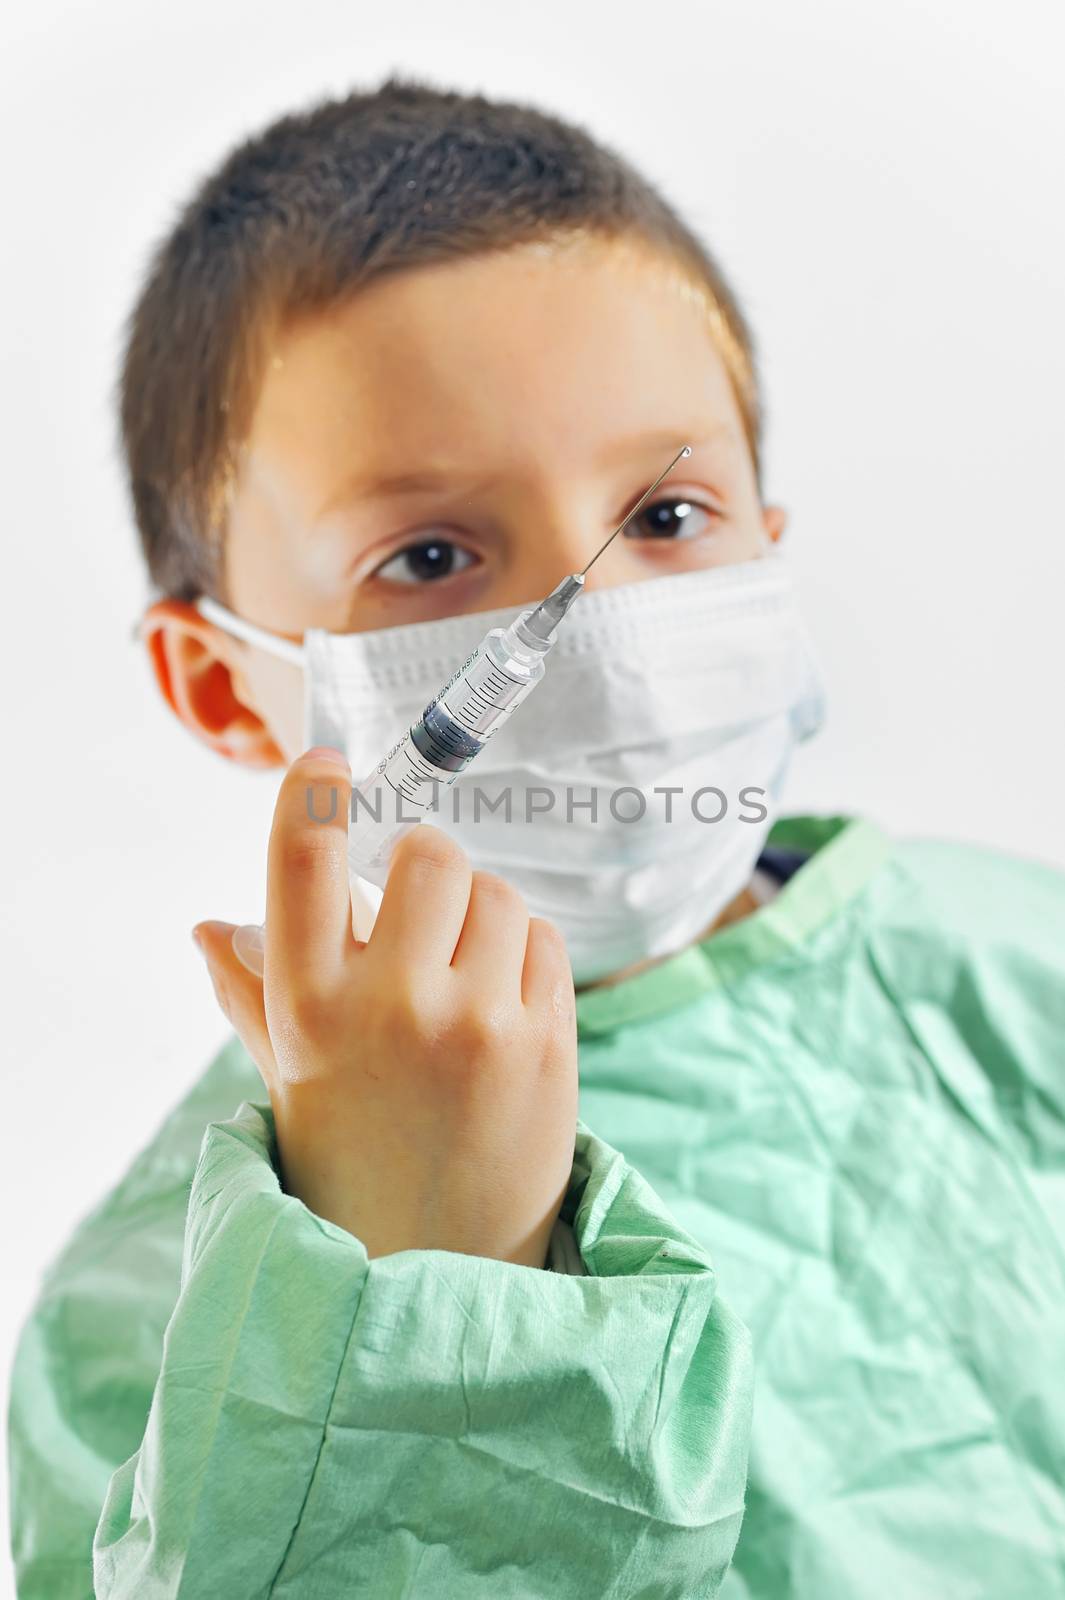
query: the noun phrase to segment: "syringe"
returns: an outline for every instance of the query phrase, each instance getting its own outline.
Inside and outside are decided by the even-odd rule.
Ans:
[[[580,572],[568,576],[539,604],[522,612],[507,628],[493,627],[469,657],[456,670],[422,714],[353,792],[348,835],[348,862],[354,890],[359,877],[383,888],[391,854],[397,840],[439,805],[441,792],[463,772],[544,677],[545,659],[556,640],[558,627],[583,590],[587,572],[615,537],[626,527],[677,461],[691,454],[691,446],[684,446]]]

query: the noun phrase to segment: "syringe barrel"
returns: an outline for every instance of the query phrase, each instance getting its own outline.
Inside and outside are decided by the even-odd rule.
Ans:
[[[529,640],[520,629],[521,617],[507,629],[493,628],[451,677],[433,701],[366,779],[353,789],[348,835],[349,871],[383,887],[391,852],[398,839],[438,806],[440,794],[469,765],[543,677],[548,644]]]

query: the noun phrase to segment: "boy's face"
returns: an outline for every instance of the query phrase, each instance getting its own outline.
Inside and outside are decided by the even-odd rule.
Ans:
[[[588,589],[753,558],[784,530],[783,510],[761,506],[739,410],[700,301],[672,262],[638,243],[582,239],[562,246],[534,246],[408,271],[372,284],[341,307],[289,326],[268,355],[263,386],[234,487],[225,549],[229,605],[249,620],[296,641],[308,627],[360,631],[540,600],[568,572],[579,570],[685,442],[693,447],[589,575]],[[300,669],[221,632],[187,604],[163,600],[149,610],[145,630],[160,686],[184,723],[221,753],[251,765],[287,764],[302,750]]]

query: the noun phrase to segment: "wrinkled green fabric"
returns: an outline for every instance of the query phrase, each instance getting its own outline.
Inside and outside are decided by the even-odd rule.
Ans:
[[[203,1126],[203,1110],[244,1090],[254,1067],[235,1041],[119,1188],[82,1227],[51,1274],[18,1350],[11,1417],[14,1533],[20,1597],[124,1600],[443,1596],[678,1596],[716,1593],[741,1525],[750,1421],[752,1367],[748,1333],[718,1296],[708,1255],[672,1221],[639,1174],[579,1123],[571,1183],[563,1207],[588,1275],[572,1276],[442,1251],[408,1251],[369,1262],[359,1240],[280,1191],[270,1106],[244,1102],[233,1117]],[[204,1138],[188,1189],[188,1158],[198,1127]]]
[[[753,1334],[756,1378],[745,1513],[721,1600],[1043,1600],[1065,1592],[1065,876],[973,846],[890,841],[871,822],[792,817],[774,827],[771,843],[815,853],[767,907],[645,974],[579,998],[582,1129],[568,1205],[590,1277],[565,1277],[428,1251],[367,1264],[358,1242],[279,1193],[272,1161],[259,1074],[234,1041],[52,1267],[18,1347],[10,1423],[15,1548],[23,1599],[90,1595],[93,1531],[101,1596],[275,1595],[293,1600],[352,1595],[711,1596],[735,1532],[747,1427],[744,1322]]]
[[[652,972],[585,999],[581,1011],[582,1115],[631,1160],[693,1235],[711,1243],[720,1286],[753,1333],[757,1382],[745,1519],[720,1600],[1033,1600],[1065,1596],[1065,874],[971,845],[918,841],[894,844],[869,821],[793,817],[772,830],[774,845],[817,852],[766,907]]]

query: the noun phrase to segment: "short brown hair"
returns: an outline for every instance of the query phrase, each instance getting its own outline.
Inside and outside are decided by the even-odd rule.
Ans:
[[[386,273],[575,232],[637,236],[678,257],[705,295],[719,352],[728,368],[759,481],[762,413],[752,335],[734,294],[714,258],[646,178],[579,127],[529,106],[443,90],[394,74],[373,91],[357,91],[283,117],[236,147],[195,192],[156,249],[128,324],[120,382],[121,440],[141,546],[153,582],[163,594],[188,600],[205,593],[224,599],[225,504],[235,451],[251,422],[261,379],[265,332],[293,313],[327,308]]]

